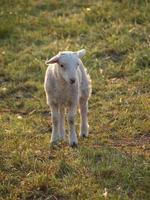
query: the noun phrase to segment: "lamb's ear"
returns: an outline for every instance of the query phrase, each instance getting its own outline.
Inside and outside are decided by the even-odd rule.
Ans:
[[[54,63],[58,63],[59,57],[57,54],[56,56],[55,56],[50,59],[45,61],[45,64],[48,64],[46,65]]]
[[[76,52],[76,53],[79,58],[82,58],[86,53],[86,51],[87,50],[83,49]]]

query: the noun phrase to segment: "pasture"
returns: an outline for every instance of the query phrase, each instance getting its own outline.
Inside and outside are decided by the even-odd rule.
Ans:
[[[116,200],[148,200],[150,188],[150,164],[149,160],[150,152],[150,75],[150,4],[148,0],[84,0],[74,0],[70,1],[64,0],[0,0],[0,7],[0,200],[101,200],[105,199]],[[92,79],[92,95],[89,102],[89,138],[79,140],[78,148],[70,148],[67,141],[54,146],[49,146],[51,130],[51,117],[46,101],[43,84],[46,69],[45,60],[53,56],[60,51],[67,50],[77,51],[84,47],[88,54],[82,59]],[[79,114],[76,120],[76,127],[79,131]]]

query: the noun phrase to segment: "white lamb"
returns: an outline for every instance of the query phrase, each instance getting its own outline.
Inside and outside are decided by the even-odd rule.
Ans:
[[[80,58],[84,56],[86,52],[83,48],[82,50],[76,52],[66,51],[58,53],[58,54],[45,62],[49,65],[46,72],[44,86],[46,94],[47,102],[51,109],[52,117],[52,128],[51,143],[55,143],[56,141],[61,139],[65,139],[64,118],[65,110],[67,107],[68,113],[69,135],[69,142],[70,146],[77,146],[78,142],[75,127],[75,123],[74,121],[78,105],[79,105],[81,118],[80,136],[84,137],[88,137],[88,120],[87,116],[88,108],[88,100],[90,96],[91,92],[91,81],[89,76],[86,71]]]

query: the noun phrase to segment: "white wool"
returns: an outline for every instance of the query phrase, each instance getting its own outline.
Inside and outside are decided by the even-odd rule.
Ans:
[[[64,118],[65,110],[67,107],[68,113],[69,135],[69,141],[71,146],[77,145],[78,142],[76,133],[74,120],[76,115],[77,107],[79,104],[81,119],[80,136],[88,136],[88,121],[87,117],[88,105],[88,100],[90,96],[91,92],[91,81],[89,76],[80,58],[85,55],[85,50],[81,50],[76,52],[64,51],[66,52],[61,52],[46,62],[49,65],[46,72],[44,86],[46,94],[47,102],[51,109],[52,115],[52,130],[51,143],[55,142],[60,139],[65,139]]]

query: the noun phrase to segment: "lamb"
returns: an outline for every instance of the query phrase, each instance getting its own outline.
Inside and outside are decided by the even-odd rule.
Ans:
[[[69,143],[72,148],[78,145],[78,141],[75,128],[75,116],[77,111],[77,107],[79,106],[81,119],[80,132],[81,137],[88,137],[88,119],[87,115],[88,109],[88,100],[90,96],[91,92],[91,80],[81,60],[80,59],[85,55],[86,51],[83,49],[76,52],[68,51],[60,52],[55,56],[45,62],[48,66],[46,71],[45,78],[44,87],[46,94],[47,103],[51,110],[52,120],[52,128],[51,143],[55,143],[59,140],[65,139],[65,131],[64,127],[65,115],[66,108],[68,112],[67,119],[68,117],[69,133]]]

